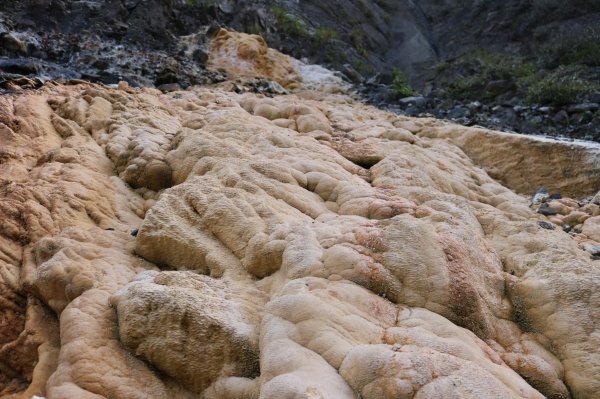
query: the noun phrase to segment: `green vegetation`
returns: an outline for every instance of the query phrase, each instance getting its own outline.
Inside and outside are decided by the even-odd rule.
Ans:
[[[350,36],[352,42],[354,46],[358,53],[364,57],[368,57],[368,51],[364,39],[363,33],[361,29],[356,25],[351,31]]]
[[[564,35],[551,43],[547,44],[541,48],[540,66],[547,68],[555,68],[561,65],[583,65],[591,67],[596,67],[600,66],[600,30],[596,29],[590,29],[578,35]]]
[[[208,11],[211,7],[214,7],[214,0],[186,0],[186,5],[190,7],[200,7],[204,12]]]
[[[284,8],[277,6],[272,6],[271,11],[277,22],[277,26],[281,29],[281,31],[293,37],[300,38],[310,39],[318,45],[326,45],[338,38],[338,33],[336,30],[328,28],[319,28],[312,32],[311,32],[304,21],[295,17],[287,12]]]
[[[322,27],[312,30],[305,21],[296,17],[285,9],[279,6],[272,6],[271,12],[276,21],[276,25],[281,32],[294,39],[302,40],[303,50],[304,53],[321,55],[327,62],[334,63],[347,62],[347,56],[344,52],[337,49],[334,42],[340,37],[337,30],[327,27]],[[250,33],[260,34],[261,32],[254,31]]]
[[[400,98],[412,96],[419,94],[408,84],[406,74],[405,74],[396,68],[394,68],[392,72],[392,87],[397,98]]]
[[[360,60],[353,60],[352,65],[363,77],[371,75],[373,72],[372,70],[364,61]]]
[[[591,90],[592,85],[579,77],[578,73],[571,68],[560,67],[555,71],[551,73],[542,79],[534,83],[529,87],[528,94],[528,101],[535,103],[546,103],[560,106],[576,102],[582,96]]]
[[[600,89],[597,80],[597,72],[593,73],[593,68],[600,67],[600,28],[590,28],[583,32],[564,34],[552,42],[541,47],[538,65],[542,68],[548,69],[552,71],[531,84],[527,93],[529,101],[540,103],[548,103],[556,105],[562,105],[575,102],[588,93]],[[585,71],[589,72],[586,80]]]
[[[438,65],[438,72],[443,72],[447,69],[453,69],[462,78],[454,79],[445,86],[446,95],[456,99],[476,99],[491,100],[507,92],[526,94],[526,88],[535,75],[535,66],[531,63],[524,62],[522,58],[510,55],[489,52],[481,50],[462,58],[452,64],[446,63]]]
[[[579,65],[560,66],[549,71],[543,69],[538,72],[534,64],[530,62],[526,62],[523,58],[511,55],[479,51],[473,54],[460,58],[453,62],[447,62],[437,65],[437,75],[445,77],[445,81],[442,85],[447,96],[455,99],[464,100],[474,99],[491,101],[496,100],[500,97],[507,98],[515,96],[525,98],[532,103],[562,105],[575,102],[589,92],[598,89],[598,85],[591,83],[590,78],[586,79],[582,73],[587,67]],[[572,46],[574,54],[581,54],[582,49],[588,48]],[[565,47],[562,55],[566,57],[567,51]],[[584,53],[587,58],[589,53]],[[578,62],[583,58],[579,57]]]
[[[374,4],[371,2],[364,0],[360,0],[358,3],[358,7],[359,7],[361,12],[369,21],[374,22],[375,22],[375,14],[373,11]]]
[[[277,22],[277,26],[285,33],[291,36],[302,38],[306,38],[311,36],[308,30],[304,21],[295,17],[287,12],[284,8],[278,6],[274,6],[270,9]]]
[[[257,22],[255,22],[253,23],[247,27],[247,33],[258,35],[260,35],[262,34],[264,30],[261,25]]]
[[[332,29],[326,28],[319,28],[318,29],[317,28],[312,36],[317,43],[318,44],[326,44],[330,42],[338,37],[338,32]]]
[[[335,47],[335,42],[339,35],[337,30],[327,27],[321,27],[313,30],[309,28],[305,21],[294,16],[280,6],[272,6],[271,12],[275,19],[276,25],[281,32],[294,39],[302,40],[303,50],[304,53],[321,55],[324,61],[332,63],[342,63],[347,61],[347,56],[344,51],[340,51]],[[249,33],[262,34],[255,30]]]
[[[338,31],[328,28],[318,28],[310,35],[311,43],[310,42],[311,48],[317,52],[324,52],[327,62],[334,63],[345,62],[347,59],[347,55],[343,52],[339,51],[334,44],[334,42],[338,37]]]

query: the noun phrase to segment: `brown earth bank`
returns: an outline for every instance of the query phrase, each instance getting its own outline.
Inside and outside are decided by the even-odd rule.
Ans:
[[[600,241],[598,207],[548,197],[539,200],[558,211],[550,220],[526,197],[542,186],[576,199],[595,194],[600,184],[600,150],[594,146],[563,143],[394,115],[363,104],[344,94],[345,84],[316,67],[306,65],[267,48],[262,38],[222,31],[213,45],[207,63],[236,79],[241,69],[285,85],[293,93],[271,96],[243,91],[249,76],[215,85],[165,93],[151,88],[133,89],[123,82],[116,88],[86,83],[67,85],[48,82],[42,88],[0,96],[0,396],[8,398],[214,398],[595,398],[600,389],[600,264],[587,249]],[[581,233],[568,233],[559,228],[572,219],[582,224]]]

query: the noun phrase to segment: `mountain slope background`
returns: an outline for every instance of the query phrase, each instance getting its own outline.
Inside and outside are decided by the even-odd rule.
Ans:
[[[366,76],[379,72],[390,81],[392,69],[397,68],[408,74],[411,84],[420,89],[435,78],[436,66],[481,49],[491,52],[526,57],[549,55],[551,45],[559,47],[563,41],[579,40],[583,43],[599,37],[600,1],[513,0],[509,1],[439,1],[341,0],[318,1],[143,0],[70,1],[66,0],[27,0],[17,2],[4,2],[0,6],[3,18],[0,28],[5,38],[10,31],[29,32],[38,37],[38,43],[31,39],[24,47],[7,45],[6,39],[1,51],[6,55],[28,55],[64,64],[81,50],[79,44],[85,36],[96,37],[109,45],[114,42],[132,45],[144,50],[162,50],[176,57],[180,51],[179,38],[201,32],[209,25],[223,25],[238,30],[263,35],[272,46],[296,57],[308,57],[312,62],[327,63],[339,68],[348,63]],[[99,61],[96,70],[107,64]],[[567,64],[578,60],[562,60]],[[98,57],[107,56],[99,51]]]

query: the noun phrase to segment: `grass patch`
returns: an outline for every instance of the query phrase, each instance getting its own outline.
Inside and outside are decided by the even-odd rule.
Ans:
[[[264,32],[264,30],[261,25],[257,22],[254,22],[248,26],[247,29],[247,33],[251,34],[260,35]]]
[[[317,28],[312,36],[313,38],[317,43],[318,44],[327,44],[334,40],[338,38],[338,32],[332,29],[326,28]]]
[[[581,97],[592,90],[594,86],[588,82],[580,78],[573,68],[560,67],[540,80],[534,83],[529,87],[528,94],[528,100],[533,103],[551,104],[559,106],[577,102]]]
[[[361,10],[363,14],[369,21],[374,22],[375,20],[375,15],[372,9],[372,4],[367,3],[363,0],[359,1],[359,7]]]
[[[596,67],[600,66],[600,29],[589,29],[579,35],[564,35],[556,40],[542,47],[541,52],[541,66],[548,68],[555,68],[560,66],[573,65],[585,65],[591,67]]]
[[[360,55],[364,57],[368,57],[369,53],[365,42],[362,30],[356,25],[350,32],[350,38],[355,48]]]
[[[353,68],[357,71],[364,77],[369,75],[373,72],[371,69],[364,61],[357,59],[352,62],[352,64]]]
[[[413,89],[408,83],[406,74],[396,68],[394,68],[392,72],[392,87],[394,91],[396,98],[401,98],[413,96],[419,93]]]
[[[271,11],[276,20],[277,24],[281,31],[291,36],[302,38],[306,38],[311,36],[304,21],[295,17],[287,12],[284,8],[277,6],[272,6]]]
[[[342,51],[337,50],[334,46],[328,45],[327,44],[325,54],[325,58],[326,62],[328,62],[332,64],[340,63],[344,63],[348,61],[348,57],[346,53]]]
[[[521,58],[511,55],[487,52],[481,49],[452,63],[445,62],[437,66],[437,72],[460,77],[451,79],[445,86],[444,90],[449,97],[461,100],[473,99],[492,100],[505,93],[522,94],[526,93],[531,80],[535,77],[536,69],[534,64],[526,62]]]
[[[186,5],[189,7],[200,7],[203,11],[207,11],[212,7],[214,7],[214,0],[186,0]]]

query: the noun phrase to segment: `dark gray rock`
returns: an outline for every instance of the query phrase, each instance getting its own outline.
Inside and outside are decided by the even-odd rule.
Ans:
[[[508,126],[513,126],[516,124],[518,117],[517,113],[514,111],[512,107],[502,107],[502,112],[499,113],[499,117],[501,121],[502,124]]]
[[[555,123],[562,124],[564,125],[569,124],[569,117],[568,113],[564,110],[561,110],[555,114],[552,118],[552,119]]]
[[[366,80],[366,84],[369,85],[377,85],[381,83],[381,75],[380,73],[376,73],[376,74],[370,77]]]
[[[593,112],[599,109],[600,107],[598,103],[582,103],[580,104],[576,104],[568,107],[567,111],[570,113],[576,113]]]
[[[596,245],[588,247],[588,252],[589,252],[594,256],[600,256],[600,247],[599,245]]]
[[[6,32],[2,32],[0,35],[0,51],[3,53],[8,52],[12,52],[18,54],[27,54],[27,47],[25,43],[21,40],[13,33]]]
[[[192,54],[192,59],[201,65],[205,65],[205,64],[208,59],[208,52],[202,49],[196,49]]]
[[[481,102],[477,101],[472,101],[466,105],[466,107],[473,111],[481,111],[483,106]]]
[[[518,114],[520,114],[529,109],[528,108],[528,107],[523,106],[519,105],[513,107],[513,111]]]
[[[217,3],[218,9],[222,12],[226,14],[231,14],[235,11],[236,1],[232,0],[219,0]]]
[[[420,107],[424,106],[427,101],[426,97],[420,96],[412,96],[410,97],[405,97],[398,100],[398,103],[403,106],[413,106]]]
[[[542,124],[544,120],[541,116],[537,115],[530,118],[529,117],[529,121],[532,125],[537,126],[541,125]]]
[[[468,118],[471,114],[471,110],[465,107],[459,106],[453,109],[448,113],[448,117],[451,119]]]
[[[541,228],[549,230],[555,230],[556,226],[554,224],[544,221],[539,221],[538,224]]]
[[[284,88],[278,83],[274,81],[272,81],[261,79],[256,79],[252,85],[252,88],[254,92],[262,93],[267,94],[288,94],[288,91]]]
[[[586,124],[592,121],[593,117],[593,113],[590,111],[586,111],[584,112],[578,112],[572,115],[571,119],[570,117],[570,121],[572,124],[581,125]]]
[[[341,72],[351,81],[355,83],[361,83],[364,81],[364,77],[353,67],[349,64],[343,64],[341,68]]]
[[[404,108],[404,113],[408,116],[414,117],[419,116],[422,112],[422,108],[414,106],[411,105],[405,109]]]
[[[558,210],[555,209],[549,206],[548,203],[542,203],[540,207],[538,208],[537,213],[547,216],[553,216],[558,214],[559,213]]]
[[[171,92],[178,91],[182,90],[182,87],[177,83],[166,83],[158,86],[157,89],[158,89],[165,93]]]
[[[600,92],[593,92],[595,93],[591,93],[588,97],[589,102],[594,103],[600,103]]]
[[[35,75],[39,74],[40,70],[40,64],[38,60],[32,59],[22,59],[14,59],[0,60],[0,70],[3,72],[26,75]]]
[[[541,204],[545,202],[549,197],[548,191],[543,187],[539,189],[538,189],[531,199],[531,205],[536,206]]]

